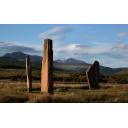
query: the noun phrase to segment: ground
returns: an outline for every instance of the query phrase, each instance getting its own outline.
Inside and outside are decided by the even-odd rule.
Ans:
[[[128,102],[128,84],[117,84],[105,83],[107,84],[100,83],[101,88],[96,90],[89,90],[87,85],[86,83],[80,84],[73,84],[65,83],[67,84],[54,83],[54,92],[53,94],[49,94],[41,93],[40,90],[40,82],[34,82],[33,85],[33,91],[30,93],[27,92],[26,88],[26,84],[25,82],[21,82],[7,81],[1,80],[0,83],[0,102],[3,103],[21,103],[25,102],[30,103],[43,103],[41,102],[48,103],[46,102],[55,103],[115,103],[120,102],[118,103]]]

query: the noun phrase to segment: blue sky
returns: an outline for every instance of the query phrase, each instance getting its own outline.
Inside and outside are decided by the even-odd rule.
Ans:
[[[103,24],[68,24],[41,24],[43,25],[36,24],[38,25],[28,24],[24,25],[18,24],[17,25],[13,24],[14,25],[1,24],[0,27],[0,54],[1,56],[6,53],[9,52],[21,51],[30,54],[42,55],[43,47],[43,40],[46,38],[51,38],[53,41],[54,59],[66,59],[72,57],[74,58],[83,60],[89,63],[93,63],[94,59],[99,61],[101,65],[112,67],[128,67],[128,25],[118,24],[113,25]]]

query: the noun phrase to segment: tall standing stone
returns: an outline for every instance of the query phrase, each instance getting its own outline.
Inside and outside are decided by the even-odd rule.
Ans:
[[[52,40],[48,39],[45,39],[44,42],[44,56],[42,62],[42,67],[41,82],[41,92],[45,92],[48,93],[53,92],[53,55],[52,44]]]
[[[89,66],[89,67],[86,72],[87,79],[89,86],[90,89],[98,89],[99,87],[99,62],[97,61],[95,61],[93,65]]]
[[[26,59],[26,69],[27,83],[27,88],[28,92],[31,92],[32,90],[32,80],[31,67],[31,61],[29,56],[27,56]]]

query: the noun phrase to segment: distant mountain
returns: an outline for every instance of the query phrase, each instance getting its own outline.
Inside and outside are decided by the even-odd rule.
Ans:
[[[85,70],[92,64],[89,64],[83,61],[72,58],[70,58],[66,60],[58,60],[54,61],[54,68],[57,70],[65,71],[74,72],[79,72],[83,73],[87,71]],[[115,74],[123,70],[125,68],[113,68],[102,66],[100,66],[100,71],[102,74],[111,75]]]
[[[3,57],[7,58],[18,59],[24,59],[26,56],[27,55],[22,52],[14,52],[12,53],[6,53]]]
[[[15,52],[11,53],[8,53],[1,57],[0,58],[0,68],[25,68],[25,59],[28,54],[26,54],[22,52]],[[41,63],[42,57],[33,55],[30,55],[30,56],[32,63],[32,67],[35,68],[40,68],[41,67]]]
[[[54,70],[59,71],[72,72],[76,73],[74,72],[85,72],[87,68],[90,64],[88,64],[83,61],[72,58],[68,58],[70,59],[62,60],[55,60],[54,63]]]
[[[128,68],[123,68],[125,69],[121,69],[118,73],[117,71],[116,75],[127,75],[128,77]]]
[[[28,54],[26,54],[22,52],[15,52],[11,53],[8,53],[1,57],[6,58],[7,58],[19,60],[24,60]],[[31,59],[34,61],[39,61],[43,58],[42,57],[34,55],[30,55]]]
[[[76,64],[74,65],[82,64],[83,65],[84,64],[88,64],[84,62],[84,61],[72,58],[68,58],[70,59],[62,60],[56,60],[53,62],[57,63],[66,64],[74,64],[72,65]]]
[[[113,68],[102,66],[100,66],[100,70],[102,74],[110,75],[114,75],[119,72],[125,69],[123,68]]]
[[[62,60],[55,60],[53,65],[54,67],[54,71],[66,72],[79,73],[85,73],[87,68],[92,64],[89,64],[81,60],[76,59],[72,58],[68,58],[70,59]],[[0,58],[0,68],[25,68],[25,59],[28,54],[26,54],[22,52],[15,52],[11,53],[8,53],[1,57]],[[109,67],[100,66],[100,72],[103,74],[110,75],[119,74],[123,74],[125,72],[126,74],[126,69],[127,69],[127,73],[128,72],[128,68],[109,68]],[[36,69],[41,69],[41,65],[42,57],[34,55],[30,55],[32,63],[32,67]]]

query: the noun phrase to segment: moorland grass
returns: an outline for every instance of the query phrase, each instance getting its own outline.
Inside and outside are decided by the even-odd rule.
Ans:
[[[101,88],[96,90],[89,90],[87,85],[71,84],[67,85],[63,84],[54,84],[54,92],[53,94],[49,94],[41,93],[40,90],[40,82],[37,82],[33,83],[33,91],[30,93],[27,92],[26,87],[26,83],[24,82],[0,82],[0,102],[3,103],[16,103],[14,102],[21,103],[25,102],[30,103],[127,103],[128,101],[128,86],[126,83],[125,85],[119,84],[100,84]]]

